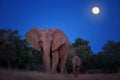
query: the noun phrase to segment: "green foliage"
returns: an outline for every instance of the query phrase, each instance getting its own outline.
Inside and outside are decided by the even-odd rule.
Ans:
[[[91,63],[93,63],[89,66],[92,66],[90,68],[94,69],[98,69],[105,70],[106,69],[107,70],[108,69],[112,71],[113,72],[117,72],[118,69],[120,69],[120,41],[116,42],[112,41],[108,41],[108,43],[107,41],[105,45],[103,45],[102,51],[96,54],[93,54],[91,58]]]
[[[67,72],[70,73],[72,72],[72,59],[75,55],[76,56],[75,48],[71,45],[70,44],[69,49],[68,56],[66,65],[67,67]]]
[[[17,30],[14,31],[10,30],[0,30],[0,66],[6,68],[4,67],[13,68],[24,69],[29,67],[29,68],[33,67],[30,65],[33,63],[37,65],[43,64],[42,63],[41,57],[42,59],[41,54],[43,53],[39,52],[38,52],[31,47],[29,47],[31,46],[27,44],[26,41],[21,39],[20,35],[19,35]]]
[[[91,64],[89,65],[90,67],[90,69],[103,69],[104,67],[104,62],[105,64],[103,54],[104,53],[100,52],[97,54],[93,54],[91,57],[91,61],[90,59],[91,63],[90,61]]]
[[[77,47],[83,45],[88,45],[89,43],[89,42],[80,38],[77,38],[75,41],[75,43],[73,43],[73,47]]]
[[[0,37],[0,57],[1,61],[0,59],[1,62],[2,60],[1,65],[5,66],[3,65],[8,65],[9,68],[11,68],[12,63],[14,63],[17,57],[15,56],[17,56],[16,51],[17,51],[16,49],[17,45],[16,42],[19,44],[21,44],[17,42],[20,42],[18,41],[20,38],[21,37],[17,34],[18,32],[18,31],[4,30],[0,30],[0,34],[1,32]]]

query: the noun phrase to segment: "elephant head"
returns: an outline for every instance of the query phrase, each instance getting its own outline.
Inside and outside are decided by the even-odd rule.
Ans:
[[[38,28],[33,28],[27,32],[26,35],[26,41],[33,46],[36,50],[41,51],[39,50],[43,49],[43,52],[47,50],[48,52],[49,50],[47,49],[51,49],[53,51],[57,49],[63,44],[65,43],[65,37],[63,33],[62,34],[61,30],[57,29],[53,29],[47,28],[43,31]]]
[[[38,28],[33,28],[27,32],[26,35],[26,41],[33,46],[36,50],[40,51],[41,49],[41,45],[39,45],[40,37],[40,35],[42,31]]]
[[[44,30],[43,31],[38,28],[33,28],[27,32],[26,35],[26,41],[34,47],[32,48],[34,48],[39,51],[42,50],[43,52],[43,61],[47,72],[50,72],[50,59],[49,54],[50,56],[50,51],[54,52],[54,51],[58,50],[59,47],[65,43],[66,39],[66,37],[62,31],[58,29],[53,29],[47,28]]]

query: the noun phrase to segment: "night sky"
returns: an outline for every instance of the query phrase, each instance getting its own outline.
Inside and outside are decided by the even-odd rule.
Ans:
[[[120,39],[120,0],[0,0],[0,29],[10,29],[15,30],[17,29],[22,37],[23,38],[25,37],[25,33],[30,29],[35,26],[40,27],[38,28],[45,29],[46,27],[55,28],[59,28],[64,31],[64,32],[68,37],[70,42],[74,42],[76,38],[80,37],[81,38],[90,42],[90,46],[92,47],[92,51],[95,53],[99,52],[104,44],[109,40],[119,41]],[[100,8],[100,13],[96,15],[91,12],[93,11],[91,11],[94,6],[96,6]]]

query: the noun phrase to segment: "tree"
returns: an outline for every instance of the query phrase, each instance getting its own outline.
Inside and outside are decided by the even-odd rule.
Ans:
[[[114,72],[117,72],[120,68],[120,41],[119,41],[115,43],[114,46],[113,54],[111,56],[110,63],[111,61],[111,66],[114,70]]]
[[[102,50],[103,49],[102,53],[103,51],[104,63],[105,61],[104,65],[105,63],[105,68],[111,69],[115,72],[117,72],[117,71],[120,67],[120,59],[119,61],[120,57],[120,41],[117,42],[113,41],[109,41],[103,46]]]
[[[0,66],[3,67],[9,68],[12,69],[10,68],[25,69],[30,70],[31,68],[34,69],[33,67],[36,65],[42,65],[42,57],[41,55],[42,53],[35,50],[23,39],[22,40],[20,35],[19,35],[17,30],[13,31],[9,29],[7,30],[2,30],[1,28],[0,33]]]
[[[16,52],[15,51],[16,45],[14,41],[18,40],[19,38],[20,40],[20,36],[18,35],[18,31],[16,30],[17,31],[12,31],[8,29],[9,30],[0,30],[0,57],[1,61],[0,59],[1,62],[2,60],[1,65],[3,65],[3,66],[7,64],[10,69],[12,64],[16,59],[16,58],[15,55],[16,57]]]
[[[83,64],[81,68],[82,72],[85,72],[88,68],[89,70],[90,59],[92,54],[90,44],[89,46],[89,42],[80,38],[78,38],[74,41],[76,42],[72,44],[75,49],[75,52],[78,57],[80,57],[80,59],[81,59],[83,63],[81,64]]]
[[[76,42],[72,44],[74,48],[75,47],[76,47],[84,45],[82,46],[87,45],[89,44],[89,42],[80,38],[78,38],[74,41]]]

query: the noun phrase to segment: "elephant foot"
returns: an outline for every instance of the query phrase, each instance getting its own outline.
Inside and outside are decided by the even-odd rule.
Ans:
[[[53,74],[57,74],[57,71],[52,71],[51,73]]]
[[[78,72],[74,72],[73,75],[74,77],[78,77],[79,75],[79,73]]]

